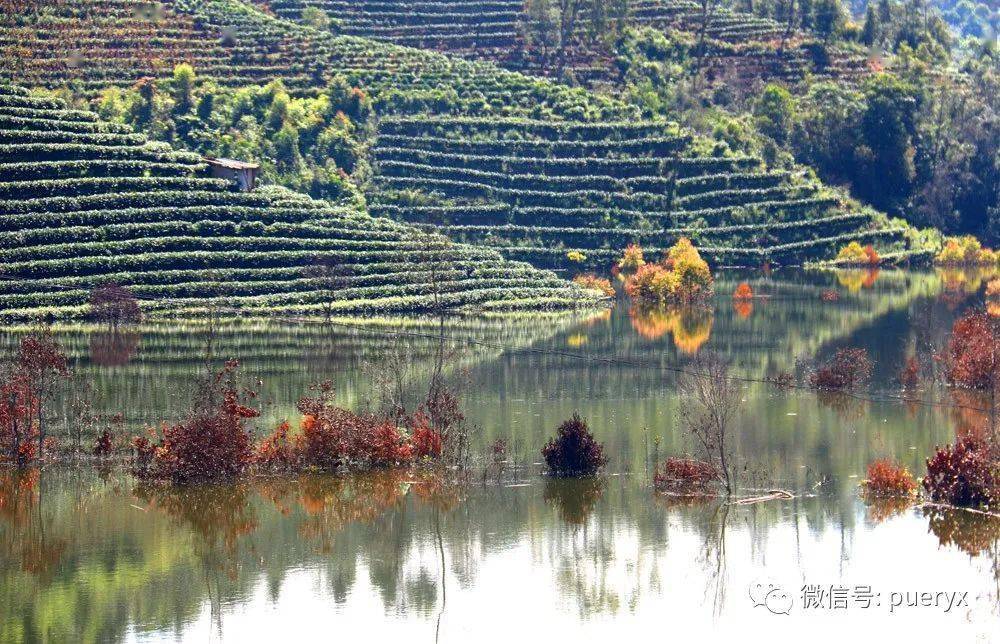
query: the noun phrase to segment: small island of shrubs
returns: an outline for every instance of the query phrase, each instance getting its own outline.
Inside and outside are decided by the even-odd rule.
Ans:
[[[662,261],[648,264],[644,259],[641,248],[635,245],[628,246],[618,264],[619,270],[628,274],[625,281],[625,292],[637,303],[654,306],[671,303],[689,303],[701,301],[712,295],[713,279],[709,266],[689,239],[681,238],[666,253]]]

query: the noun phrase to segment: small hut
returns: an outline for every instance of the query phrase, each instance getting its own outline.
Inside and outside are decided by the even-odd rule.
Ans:
[[[240,191],[248,192],[254,189],[260,167],[259,164],[230,159],[205,157],[204,161],[209,165],[212,177],[226,179],[233,181],[238,185]]]

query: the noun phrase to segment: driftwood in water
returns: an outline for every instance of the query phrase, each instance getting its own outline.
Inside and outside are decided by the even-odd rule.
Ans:
[[[737,500],[734,503],[738,505],[748,505],[775,500],[789,500],[795,497],[793,493],[779,489],[769,490],[765,495],[755,497],[751,497]]]

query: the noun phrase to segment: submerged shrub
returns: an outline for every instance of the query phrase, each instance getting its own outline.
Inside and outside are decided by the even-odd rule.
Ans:
[[[958,386],[981,389],[990,387],[994,381],[996,368],[995,364],[997,356],[996,339],[992,320],[986,312],[979,311],[969,313],[955,322],[953,328],[947,351],[947,377],[950,383]]]
[[[443,447],[443,443],[441,435],[433,429],[425,426],[415,428],[411,438],[414,457],[422,458],[436,458],[441,456]]]
[[[303,415],[301,430],[295,441],[295,448],[303,465],[320,469],[333,469],[345,466],[366,467],[384,467],[408,462],[414,457],[414,449],[393,421],[370,414],[359,414],[336,406],[333,402],[333,388],[328,382],[318,386],[318,395],[311,397],[303,397],[298,404],[298,409]]]
[[[876,496],[909,496],[916,490],[916,483],[909,471],[886,457],[874,461],[867,466],[867,477],[863,484],[866,493]]]
[[[158,445],[144,438],[134,439],[133,444],[136,449],[135,473],[141,478],[168,480],[177,483],[187,483],[235,479],[252,464],[254,453],[251,433],[246,426],[246,419],[259,416],[259,411],[245,404],[255,396],[255,392],[239,390],[235,383],[235,373],[239,363],[230,360],[207,387],[212,390],[204,393],[208,400],[216,400],[213,404],[197,411],[187,421],[162,429]]]
[[[678,279],[678,295],[683,299],[688,300],[710,295],[712,287],[713,280],[709,266],[689,239],[683,237],[667,252],[666,266],[672,270]]]
[[[654,473],[654,487],[658,490],[675,494],[694,495],[709,495],[714,494],[713,486],[720,481],[721,475],[717,467],[711,463],[693,458],[670,457],[666,459],[662,465],[657,467]]]
[[[113,453],[114,445],[113,436],[109,428],[104,428],[97,438],[93,451],[94,455],[99,458],[105,458],[109,456]]]
[[[600,292],[609,297],[615,297],[615,290],[608,279],[599,277],[593,274],[580,274],[573,278],[573,282],[586,289],[595,290]]]
[[[579,476],[592,475],[607,463],[603,450],[603,446],[595,440],[584,420],[575,412],[572,418],[562,423],[558,429],[556,438],[552,439],[542,448],[541,452],[550,474],[558,476]]]
[[[677,291],[679,284],[679,280],[673,272],[658,264],[645,264],[626,280],[624,287],[627,295],[633,299],[648,304],[661,304],[672,299]]]
[[[700,299],[711,294],[713,280],[708,265],[688,239],[682,237],[668,252],[663,262],[656,264],[645,264],[640,267],[625,281],[625,290],[630,297],[647,305],[661,304],[670,301],[687,302]]]
[[[819,367],[810,375],[809,380],[811,386],[820,389],[847,390],[852,389],[869,380],[872,374],[873,364],[867,352],[860,348],[845,348],[837,351],[831,359]]]
[[[969,435],[958,437],[954,444],[937,448],[934,455],[926,461],[927,473],[923,480],[923,487],[934,501],[964,507],[995,507],[1000,500],[1000,474],[996,463],[992,460],[988,444],[980,439]]]
[[[263,440],[256,448],[255,461],[262,468],[273,470],[291,470],[299,463],[298,453],[293,442],[289,436],[290,424],[285,421],[278,425],[274,432]]]

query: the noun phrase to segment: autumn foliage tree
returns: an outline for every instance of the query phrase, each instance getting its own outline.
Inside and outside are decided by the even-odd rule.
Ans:
[[[20,342],[17,354],[0,381],[0,451],[6,459],[21,466],[42,455],[47,436],[45,412],[47,403],[53,394],[58,380],[69,377],[70,372],[67,358],[52,334],[47,328],[27,334]]]
[[[110,283],[95,288],[91,291],[90,298],[91,315],[96,321],[108,324],[116,328],[121,325],[139,323],[143,317],[136,298],[130,290],[117,284]]]
[[[985,311],[974,311],[965,315],[954,323],[946,354],[947,370],[947,377],[950,383],[959,386],[977,389],[989,389],[996,385],[997,363],[998,355],[995,323]]]

